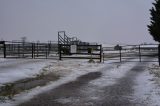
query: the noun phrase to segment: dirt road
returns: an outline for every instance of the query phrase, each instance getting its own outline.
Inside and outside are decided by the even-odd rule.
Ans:
[[[138,101],[132,97],[134,92],[133,86],[136,84],[134,80],[136,79],[136,76],[142,73],[147,64],[148,63],[137,63],[134,67],[127,71],[123,77],[119,78],[117,78],[115,83],[107,86],[102,86],[90,83],[90,82],[101,78],[106,70],[105,69],[101,71],[88,73],[88,74],[81,76],[76,80],[62,85],[54,89],[36,96],[32,99],[29,101],[19,105],[20,106],[146,106],[146,104]],[[102,81],[107,83],[109,81],[105,80],[107,81]]]

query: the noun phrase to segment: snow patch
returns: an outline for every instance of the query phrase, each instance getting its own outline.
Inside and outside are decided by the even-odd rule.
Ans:
[[[12,82],[22,79],[33,77],[35,77],[35,75],[40,73],[42,68],[47,65],[50,64],[50,59],[49,61],[39,60],[23,59],[17,60],[19,59],[3,59],[5,60],[1,60],[0,65],[0,86],[4,85],[3,84]]]
[[[51,65],[47,65],[50,67],[45,67],[46,70],[45,71],[46,73],[51,72],[57,73],[57,74],[61,75],[61,78],[59,80],[52,82],[51,81],[48,85],[41,87],[37,87],[25,92],[18,94],[13,98],[16,101],[8,101],[5,103],[0,104],[0,106],[11,106],[19,104],[29,100],[34,97],[34,96],[47,91],[55,88],[59,86],[68,82],[76,80],[76,78],[82,75],[84,75],[90,72],[94,72],[99,70],[103,68],[106,65],[99,63],[89,63],[86,61],[64,60],[66,61],[62,61],[54,62],[55,63]]]
[[[145,103],[146,105],[153,106],[159,106],[160,102],[160,88],[159,90],[160,83],[156,83],[156,80],[154,79],[158,79],[152,74],[151,76],[151,72],[150,74],[152,68],[154,68],[151,66],[155,66],[151,63],[146,71],[142,74],[137,77],[136,82],[137,86],[136,84],[134,88],[135,90],[135,92],[134,97],[136,102]]]

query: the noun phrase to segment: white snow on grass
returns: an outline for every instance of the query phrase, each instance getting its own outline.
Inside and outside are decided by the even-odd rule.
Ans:
[[[37,87],[27,91],[21,93],[14,96],[13,99],[16,101],[11,101],[9,100],[5,102],[7,103],[0,103],[0,106],[12,106],[17,105],[30,100],[31,99],[35,96],[41,93],[55,88],[63,84],[76,80],[79,76],[84,75],[91,72],[95,72],[99,71],[102,72],[102,76],[100,78],[90,81],[88,86],[92,86],[94,87],[89,87],[84,90],[82,90],[83,94],[89,95],[85,99],[91,100],[96,99],[94,100],[100,99],[100,95],[96,94],[95,91],[102,92],[101,88],[112,85],[116,83],[117,79],[121,78],[137,64],[137,62],[131,62],[120,64],[122,63],[111,63],[115,61],[114,60],[108,61],[103,64],[104,63],[88,63],[88,60],[74,60],[54,61],[53,60],[49,62],[43,62],[42,61],[43,65],[38,62],[35,66],[33,63],[29,64],[26,64],[22,67],[15,71],[19,73],[14,76],[33,77],[37,74],[44,73],[44,74],[53,73],[60,76],[60,79],[56,81],[52,82],[53,81],[49,82],[46,86],[41,87],[37,86]],[[155,81],[153,81],[153,76],[150,75],[148,71],[146,71],[141,75],[137,76],[136,83],[138,84],[134,87],[135,91],[134,97],[137,98],[136,101],[143,100],[145,100],[140,102],[144,102],[150,104],[148,105],[151,106],[155,106],[160,103],[160,97],[159,99],[160,94],[160,90],[156,88],[155,83]],[[67,103],[65,102],[71,102],[73,98],[69,98],[67,101],[65,98],[61,98],[56,101]],[[9,78],[7,79],[13,80],[17,78],[12,77],[14,78]],[[2,75],[1,74],[1,70],[0,73],[0,80]],[[22,73],[19,71],[23,69]],[[36,72],[32,72],[30,71],[35,71]],[[2,60],[5,61],[7,60]],[[35,70],[38,69],[40,70]]]
[[[4,58],[0,58],[0,62],[3,62],[7,60]]]
[[[159,106],[160,104],[160,88],[159,90],[160,84],[160,78],[157,77],[153,74],[151,74],[153,70],[152,71],[154,65],[152,64],[154,63],[150,63],[149,67],[147,68],[145,72],[144,72],[138,76],[137,77],[136,82],[137,86],[136,84],[134,88],[135,90],[135,92],[134,97],[136,102],[139,102],[139,104],[144,103],[149,106]],[[160,71],[160,67],[158,70],[155,68],[156,70],[154,71]]]
[[[40,60],[36,59],[38,60],[28,59],[4,59],[0,61],[0,86],[1,86],[6,83],[9,83],[19,80],[32,77],[35,77],[36,74],[40,73],[42,68],[47,65],[51,63],[49,62],[52,60]]]
[[[52,65],[47,65],[49,66],[44,68],[46,73],[47,73],[51,72],[56,73],[62,77],[58,80],[53,82],[48,83],[46,86],[33,88],[33,89],[26,91],[16,95],[13,99],[16,101],[8,101],[5,103],[1,103],[0,106],[13,106],[24,102],[29,100],[34,97],[34,96],[46,91],[53,89],[59,86],[68,82],[76,80],[76,78],[82,75],[84,75],[90,72],[94,72],[102,69],[105,65],[101,63],[89,63],[86,61],[82,60],[66,60],[62,61],[59,61],[55,62],[54,61]]]

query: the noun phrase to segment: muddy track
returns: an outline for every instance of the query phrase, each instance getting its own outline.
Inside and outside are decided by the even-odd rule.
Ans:
[[[8,83],[1,87],[0,88],[0,96],[5,97],[9,97],[11,99],[14,95],[24,91],[27,90],[34,88],[38,86],[44,86],[50,82],[50,81],[54,81],[59,79],[59,76],[56,75],[52,73],[50,73],[46,75],[37,75],[36,77],[32,78],[23,79],[12,83]]]
[[[70,82],[60,86],[55,89],[51,91],[45,92],[45,94],[41,94],[34,98],[30,101],[19,105],[20,106],[63,106],[63,105],[55,101],[54,100],[63,96],[65,98],[67,98],[71,96],[72,95],[79,96],[79,89],[80,89],[87,84],[88,84],[89,81],[96,79],[100,77],[101,77],[102,72],[101,74],[101,72],[93,72],[89,73],[85,75],[81,76],[75,81]]]
[[[131,69],[131,70],[126,73],[124,77],[117,79],[117,82],[114,84],[110,86],[108,86],[101,88],[96,87],[98,86],[89,85],[88,83],[93,80],[96,79],[100,78],[102,74],[102,72],[95,72],[89,73],[85,75],[81,76],[76,80],[65,84],[58,87],[52,90],[38,95],[29,101],[21,104],[18,106],[147,106],[144,104],[142,104],[138,101],[134,101],[134,98],[133,100],[132,96],[134,92],[133,86],[135,85],[134,79],[135,79],[137,75],[144,71],[144,69],[147,64],[148,63],[138,63],[138,64]],[[88,92],[92,92],[95,97],[91,98],[89,98],[90,96]]]
[[[97,105],[106,106],[146,106],[146,104],[142,104],[138,102],[140,101],[135,101],[133,97],[132,99],[132,95],[134,92],[133,86],[135,85],[134,79],[135,79],[137,75],[144,71],[144,69],[147,64],[148,63],[139,63],[129,71],[126,73],[125,77],[123,77],[119,79],[118,79],[117,83],[111,86],[108,86],[103,89],[104,90],[104,94],[108,94],[107,95],[103,95],[104,97],[99,105],[98,103]]]

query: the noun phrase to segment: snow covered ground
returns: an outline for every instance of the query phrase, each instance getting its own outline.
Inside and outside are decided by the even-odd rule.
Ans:
[[[149,106],[160,106],[160,75],[159,77],[160,73],[160,68],[157,63],[150,63],[146,69],[143,74],[138,76],[136,81],[137,85],[134,87],[135,91],[134,98],[137,100],[142,100],[139,102],[143,103],[145,102]]]
[[[35,77],[35,75],[40,73],[42,68],[50,64],[51,64],[51,60],[38,59],[32,60],[34,59],[0,59],[0,86],[4,85],[3,84],[12,82],[22,79],[28,78]]]
[[[38,86],[32,89],[22,92],[18,94],[13,97],[14,101],[9,100],[4,103],[0,103],[0,106],[13,106],[24,102],[29,100],[34,97],[34,96],[46,91],[53,89],[59,86],[68,82],[76,80],[77,77],[87,74],[87,73],[100,71],[104,74],[100,78],[93,80],[89,82],[89,85],[94,85],[98,87],[99,88],[112,85],[116,83],[117,79],[121,78],[133,67],[138,63],[136,62],[132,62],[120,64],[114,63],[115,64],[112,63],[117,61],[108,61],[103,64],[104,63],[88,63],[88,60],[66,60],[62,61],[54,60],[41,60],[35,59],[37,60],[27,59],[29,60],[21,59],[0,59],[0,80],[1,86],[6,83],[7,83],[23,79],[25,78],[34,77],[38,74],[42,74],[41,73],[45,74],[52,73],[56,74],[60,76],[59,80],[53,82],[49,82],[46,86],[42,86],[42,87]],[[154,75],[156,74],[151,74],[151,72],[158,70],[160,71],[160,68],[156,68],[157,64],[149,63],[144,72],[138,76],[137,77],[136,81],[135,81],[137,85],[134,86],[134,97],[135,99],[144,100],[140,102],[148,102],[148,106],[158,106],[160,103],[160,88],[159,90],[160,84],[160,78]],[[96,96],[99,96],[95,94],[94,93],[94,89],[92,89],[85,93],[89,95],[88,98],[101,98]]]
[[[26,61],[30,61],[28,60],[7,60],[3,59],[5,60],[1,60],[2,64],[5,64],[0,66],[3,67],[5,67],[0,74],[0,78],[1,84],[7,83],[22,79],[30,77],[34,77],[38,74],[42,74],[41,73],[45,74],[53,72],[53,73],[61,76],[60,80],[58,80],[54,82],[50,82],[47,86],[41,87],[37,86],[37,87],[30,90],[16,95],[13,99],[15,99],[15,101],[9,101],[6,103],[4,103],[0,104],[0,106],[2,106],[7,105],[5,106],[15,105],[30,99],[31,98],[35,95],[39,94],[40,93],[54,88],[60,85],[74,80],[78,77],[87,73],[97,71],[105,66],[103,65],[105,64],[97,63],[88,63],[88,60],[63,60],[65,61],[52,60],[44,61],[33,64],[34,63],[33,61],[35,60],[29,60],[32,61],[30,65],[30,63],[20,66],[18,66],[14,69],[12,69],[6,68],[11,65],[14,66],[13,64],[21,64],[19,63]],[[7,77],[8,76],[10,77]]]

